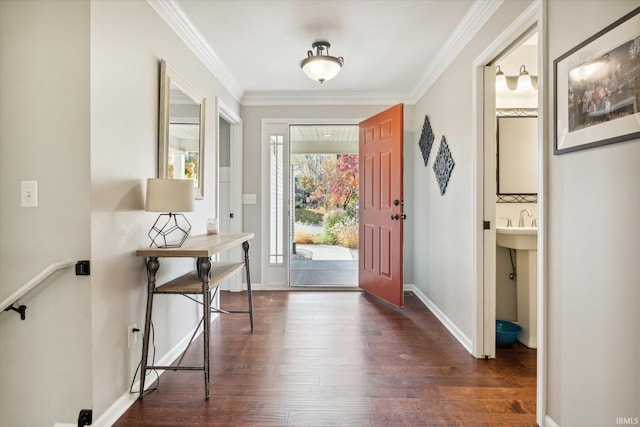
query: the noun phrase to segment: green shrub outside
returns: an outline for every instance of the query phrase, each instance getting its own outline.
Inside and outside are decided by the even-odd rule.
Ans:
[[[323,215],[314,211],[302,208],[296,208],[295,213],[295,221],[300,223],[315,224],[323,224],[323,231],[320,233],[302,233],[306,235],[296,236],[296,243],[308,243],[310,239],[314,244],[333,245],[338,245],[354,249],[358,247],[358,222],[354,215],[350,214],[347,210],[339,208],[332,209]]]
[[[313,237],[313,241],[315,244],[330,245],[335,245],[336,243],[336,237],[331,233],[325,230],[321,233],[317,234]]]
[[[302,208],[297,208],[296,206],[295,213],[295,221],[297,222],[310,224],[314,224],[318,225],[323,223],[323,214],[310,210]]]
[[[347,212],[343,209],[339,208],[335,208],[330,210],[324,215],[323,220],[323,224],[325,231],[330,232],[331,228],[337,223],[343,221],[347,216]]]

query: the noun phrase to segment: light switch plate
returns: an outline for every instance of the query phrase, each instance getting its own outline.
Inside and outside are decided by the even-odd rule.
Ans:
[[[243,194],[243,204],[256,204],[256,194]]]
[[[21,207],[38,207],[38,185],[37,181],[21,181]]]

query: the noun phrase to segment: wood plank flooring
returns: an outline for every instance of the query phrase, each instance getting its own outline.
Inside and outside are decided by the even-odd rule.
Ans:
[[[238,314],[221,316],[212,323],[211,342],[211,395],[209,401],[204,399],[203,373],[199,371],[167,372],[161,376],[159,387],[138,400],[114,426],[475,426],[535,426],[536,352],[516,343],[513,347],[499,349],[496,360],[479,360],[472,357],[412,293],[405,294],[405,309],[396,309],[365,293],[342,291],[298,291],[294,292],[253,292],[255,328],[251,333],[247,316]],[[246,303],[246,294],[222,292],[223,309],[241,309]],[[182,362],[198,364],[202,361],[202,336]]]

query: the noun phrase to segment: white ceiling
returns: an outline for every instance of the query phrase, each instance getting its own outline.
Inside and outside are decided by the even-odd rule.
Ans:
[[[503,0],[148,0],[152,6],[240,102],[250,105],[298,103],[327,104],[412,102],[420,96],[449,58],[463,47]],[[338,76],[322,85],[306,77],[298,66],[315,40],[325,40],[331,42],[330,55],[344,57],[344,67]]]

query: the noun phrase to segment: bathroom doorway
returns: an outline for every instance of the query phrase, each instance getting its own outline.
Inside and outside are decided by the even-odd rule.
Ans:
[[[477,207],[478,217],[476,254],[477,265],[476,310],[473,349],[475,357],[496,358],[496,320],[502,316],[518,320],[518,294],[517,279],[529,278],[529,301],[533,303],[525,314],[534,318],[529,326],[529,334],[537,338],[537,342],[529,342],[530,348],[518,342],[507,348],[532,352],[537,368],[537,419],[540,424],[545,412],[546,366],[544,352],[544,297],[546,284],[542,274],[532,278],[530,273],[544,272],[544,208],[544,159],[547,152],[542,141],[548,121],[545,117],[545,88],[542,70],[545,70],[541,16],[542,3],[536,2],[528,8],[474,61],[477,128]],[[534,160],[531,154],[522,154],[516,149],[505,169],[524,159],[534,161],[533,174],[537,173],[537,189],[511,190],[509,179],[503,177],[500,185],[498,128],[500,115],[524,117],[537,115],[533,139],[537,148]],[[500,235],[506,233],[536,232],[526,236],[531,247],[509,250],[515,240],[520,243],[520,237]],[[532,88],[520,89],[517,81],[521,75],[532,79]],[[529,253],[530,264],[518,259],[517,252]],[[509,127],[502,123],[502,131]],[[504,152],[502,160],[509,160]]]
[[[513,323],[516,329],[520,324],[522,329],[518,337],[528,348],[537,349],[537,325],[537,227],[542,211],[538,208],[540,173],[540,142],[542,109],[538,108],[539,65],[538,26],[536,22],[536,7],[528,11],[530,18],[523,21],[520,28],[506,33],[477,62],[478,113],[478,160],[480,196],[478,202],[481,216],[479,223],[485,225],[479,230],[478,249],[479,261],[476,335],[473,352],[479,357],[495,358],[496,350],[496,336],[497,320]],[[528,301],[524,301],[523,283],[529,294]],[[521,239],[527,240],[529,247],[520,246]],[[528,255],[526,261],[534,260],[526,265],[523,254]]]
[[[495,262],[495,320],[500,327],[521,328],[516,340],[530,349],[537,349],[537,251],[536,238],[539,213],[538,204],[539,159],[538,92],[538,34],[530,30],[521,37],[515,46],[492,62],[496,71],[495,84],[495,151],[485,153],[495,157],[496,173],[494,227],[496,231]],[[499,335],[497,344],[508,337]]]

